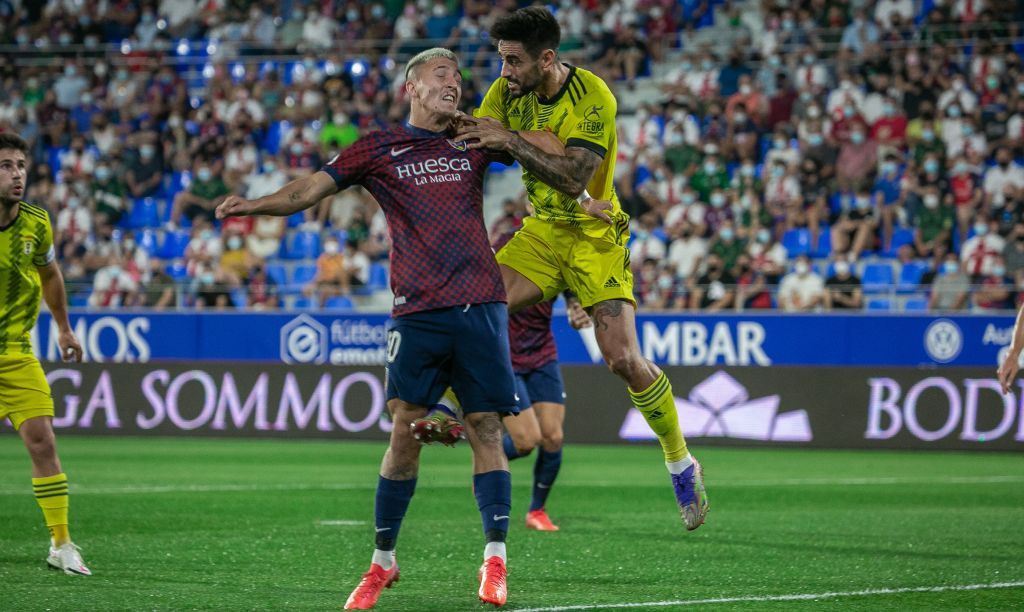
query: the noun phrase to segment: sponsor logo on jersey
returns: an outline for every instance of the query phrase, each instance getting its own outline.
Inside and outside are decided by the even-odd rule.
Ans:
[[[599,122],[601,119],[599,112],[603,109],[603,105],[599,107],[595,105],[591,105],[584,113],[584,120],[594,122]]]
[[[461,171],[472,172],[472,167],[469,158],[455,158],[439,157],[395,166],[398,179],[414,178],[416,186],[428,183],[457,182],[462,180]]]

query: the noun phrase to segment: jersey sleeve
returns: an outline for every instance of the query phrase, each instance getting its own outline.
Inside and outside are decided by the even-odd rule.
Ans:
[[[606,89],[602,88],[586,94],[573,109],[575,124],[567,135],[565,143],[566,147],[581,147],[590,150],[604,158],[611,147],[616,133],[615,117],[617,112],[617,103],[613,95]]]
[[[327,173],[335,182],[339,191],[356,184],[360,184],[365,176],[369,173],[378,157],[377,150],[380,140],[373,136],[367,136],[359,139],[349,147],[343,150],[321,167],[321,171]]]
[[[56,259],[55,250],[53,244],[53,234],[52,227],[48,219],[45,221],[40,221],[41,229],[36,233],[39,239],[34,252],[32,261],[35,266],[40,267],[48,265]]]
[[[499,77],[491,86],[485,95],[480,106],[473,113],[475,117],[490,117],[499,121],[508,128],[506,103],[507,84],[505,79]]]

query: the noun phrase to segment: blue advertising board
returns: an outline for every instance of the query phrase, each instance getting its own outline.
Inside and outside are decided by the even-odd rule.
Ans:
[[[914,315],[856,314],[799,315],[779,314],[760,315],[744,314],[711,315],[682,313],[674,314],[642,314],[636,318],[642,353],[660,365],[741,365],[938,366],[945,365],[994,367],[1010,342],[1013,316],[962,315],[942,317]],[[380,314],[272,313],[191,313],[71,311],[71,323],[83,345],[86,360],[100,362],[199,361],[246,361],[306,364],[372,365],[385,363],[387,315]],[[565,316],[556,314],[553,327],[561,360],[567,364],[599,363],[601,359],[592,331],[581,333],[569,327]],[[35,331],[34,346],[43,360],[58,361],[59,353],[49,314],[43,313]]]

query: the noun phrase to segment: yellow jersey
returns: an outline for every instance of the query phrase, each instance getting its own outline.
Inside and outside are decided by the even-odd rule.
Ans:
[[[55,259],[52,230],[48,214],[43,208],[20,201],[18,214],[13,222],[0,230],[0,331],[0,355],[32,354],[30,333],[38,317],[41,298],[41,282],[37,266],[45,266]]]
[[[615,120],[617,109],[616,99],[604,81],[593,73],[579,67],[564,64],[569,70],[568,77],[560,90],[550,99],[543,99],[533,92],[515,99],[508,92],[507,80],[501,77],[492,84],[475,115],[495,118],[511,130],[547,130],[552,132],[568,147],[584,147],[600,155],[604,159],[587,186],[588,193],[595,199],[611,201],[616,215],[621,209],[613,184],[617,147],[617,136]],[[537,219],[569,222],[575,226],[591,218],[581,208],[575,198],[560,192],[541,182],[524,168],[523,181]]]

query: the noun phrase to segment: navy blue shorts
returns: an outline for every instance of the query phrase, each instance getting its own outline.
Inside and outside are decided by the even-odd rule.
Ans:
[[[487,303],[412,313],[395,318],[388,335],[387,352],[387,399],[397,398],[408,403],[423,406],[433,406],[449,385],[459,399],[464,412],[485,412],[518,413],[518,403],[515,398],[515,383],[510,359],[507,306],[503,303]]]
[[[517,392],[519,397],[519,410],[524,410],[530,407],[533,403],[542,402],[561,404],[565,403],[564,387],[557,361],[553,360],[535,369],[515,374]]]

